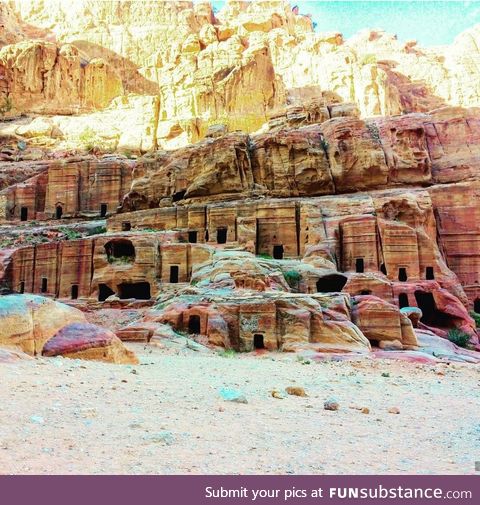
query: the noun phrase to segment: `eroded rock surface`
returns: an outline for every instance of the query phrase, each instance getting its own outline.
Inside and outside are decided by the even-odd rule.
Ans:
[[[146,150],[158,145],[168,148],[180,147],[203,138],[213,123],[226,123],[231,130],[256,131],[268,118],[274,123],[283,115],[290,125],[298,124],[307,114],[312,122],[346,115],[368,117],[431,111],[444,105],[467,107],[477,106],[480,95],[478,74],[479,30],[477,26],[460,34],[450,46],[424,49],[413,41],[401,41],[394,35],[377,30],[365,30],[347,40],[339,33],[320,33],[315,31],[310,17],[284,0],[241,2],[231,0],[217,13],[208,2],[154,2],[147,7],[135,2],[80,0],[73,5],[66,0],[16,0],[2,7],[4,34],[0,42],[0,97],[11,97],[12,112],[42,112],[59,114],[100,109],[99,113],[89,114],[88,126],[101,140],[113,139],[116,148]],[[77,122],[58,116],[53,121],[68,140],[77,136]],[[118,122],[128,119],[131,132],[125,136],[118,128]],[[315,106],[304,108],[304,102],[314,99]]]
[[[118,338],[111,331],[87,323],[84,313],[73,307],[55,301],[51,299],[34,295],[10,295],[0,297],[0,346],[17,348],[29,355],[62,356],[83,359],[91,359],[119,363],[137,363],[136,359],[133,353],[127,350]],[[15,351],[8,352],[2,351],[3,359],[14,359]]]
[[[34,293],[62,299],[85,310],[141,308],[147,311],[129,324],[110,324],[121,339],[147,342],[166,332],[166,324],[206,345],[245,350],[256,349],[321,352],[416,352],[420,331],[478,347],[477,314],[480,310],[480,217],[479,213],[480,125],[477,28],[466,31],[449,47],[426,50],[380,31],[368,30],[346,40],[339,33],[315,33],[311,19],[284,1],[227,2],[218,14],[207,2],[155,2],[146,9],[141,2],[101,2],[82,0],[71,6],[61,0],[12,1],[1,9],[5,31],[0,40],[0,102],[5,120],[0,123],[0,231],[7,230],[0,243],[0,289],[5,293]],[[55,342],[75,353],[124,359],[112,335],[94,330],[103,346],[85,349],[81,327],[70,327]],[[29,351],[40,353],[45,342],[21,335]],[[87,222],[88,231],[77,232]]]
[[[126,349],[122,343],[114,333],[108,330],[92,324],[81,322],[67,324],[55,334],[44,346],[42,350],[42,355],[50,357],[59,355],[70,358],[84,359],[117,363],[122,364],[134,364],[138,363],[134,353]]]

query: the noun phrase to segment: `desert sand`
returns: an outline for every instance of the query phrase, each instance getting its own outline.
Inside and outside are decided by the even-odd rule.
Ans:
[[[177,343],[161,348],[129,343],[142,362],[138,365],[117,365],[60,358],[41,358],[0,365],[0,474],[406,474],[474,474],[474,461],[480,457],[478,366],[463,364],[424,364],[366,358],[359,361],[337,362],[333,361],[305,362],[293,354],[272,353],[231,355],[196,351]],[[249,403],[225,402],[220,393],[224,388],[238,390]],[[287,386],[304,387],[308,397],[282,395]],[[337,411],[324,410],[324,402],[335,398],[340,407]],[[271,390],[277,390],[283,398],[273,398]],[[391,408],[398,408],[399,414],[389,413]],[[360,412],[363,407],[370,409],[368,414]]]

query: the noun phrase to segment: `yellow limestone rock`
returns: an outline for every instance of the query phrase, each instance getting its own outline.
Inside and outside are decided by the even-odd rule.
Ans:
[[[221,123],[231,131],[241,129],[249,133],[257,130],[272,115],[286,107],[330,94],[329,106],[325,107],[326,119],[345,115],[365,117],[430,111],[445,105],[475,107],[480,101],[479,52],[480,27],[475,27],[460,34],[450,46],[426,49],[418,46],[415,41],[399,41],[396,36],[377,30],[365,30],[347,40],[335,32],[319,33],[314,31],[311,18],[283,0],[229,0],[220,12],[215,14],[210,3],[185,1],[165,2],[76,0],[13,0],[1,11],[6,29],[0,44],[0,60],[0,98],[11,96],[16,111],[55,114],[86,112],[92,109],[105,109],[105,114],[96,114],[88,119],[93,130],[103,132],[112,129],[116,147],[144,151],[157,146],[167,149],[182,147],[203,138],[211,125]],[[123,139],[114,130],[121,120],[135,131]],[[75,139],[65,121],[63,133],[67,141]]]

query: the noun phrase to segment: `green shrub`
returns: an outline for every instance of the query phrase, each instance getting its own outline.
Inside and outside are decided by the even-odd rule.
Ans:
[[[108,141],[98,136],[96,132],[90,127],[86,127],[80,134],[78,137],[78,140],[89,153],[94,152],[94,153],[109,152],[113,151],[115,148],[113,141]]]
[[[106,233],[106,227],[102,225],[99,225],[87,231],[86,235],[89,236]]]
[[[218,355],[225,358],[234,358],[236,355],[236,351],[232,349],[226,349],[218,352]]]
[[[470,314],[473,319],[474,319],[476,327],[479,328],[480,328],[480,314],[474,311],[471,311]]]
[[[130,256],[123,256],[117,257],[109,256],[108,258],[108,262],[111,264],[115,263],[128,264],[133,262],[133,258]]]
[[[97,136],[94,130],[90,127],[86,127],[79,136],[78,139],[84,146],[88,151],[92,151],[96,146]]]
[[[367,122],[366,127],[370,134],[373,141],[378,144],[381,144],[381,142],[379,130],[376,124],[374,123],[368,123]]]
[[[259,257],[265,259],[272,259],[272,256],[270,254],[266,253],[261,253],[257,255]]]
[[[312,363],[309,359],[305,358],[304,356],[298,355],[296,358],[297,362],[298,362],[303,365],[308,365]]]
[[[301,279],[302,278],[300,273],[294,270],[289,270],[283,274],[286,281],[288,285],[292,288],[297,288],[299,283]]]
[[[82,235],[78,232],[72,229],[64,227],[62,227],[58,230],[63,234],[64,234],[67,240],[72,240],[77,239],[82,237]]]
[[[467,348],[470,338],[470,336],[464,332],[460,330],[456,329],[450,329],[448,332],[448,340],[460,347]]]

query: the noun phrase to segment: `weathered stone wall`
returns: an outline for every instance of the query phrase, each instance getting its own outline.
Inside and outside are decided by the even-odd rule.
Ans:
[[[67,299],[86,298],[104,299],[112,294],[116,294],[120,298],[130,298],[149,299],[158,295],[160,283],[184,283],[190,281],[193,267],[200,265],[210,258],[211,251],[203,246],[185,243],[170,243],[163,235],[155,233],[117,234],[66,241],[46,243],[23,247],[10,251],[4,265],[10,265],[3,273],[2,283],[15,292],[35,293]],[[100,284],[112,291],[106,296],[102,296],[109,291],[100,289]],[[179,269],[172,276],[172,267]],[[148,292],[146,287],[137,284],[148,284]]]
[[[217,203],[192,207],[170,207],[118,214],[108,219],[108,229],[118,232],[128,223],[128,228],[139,231],[143,228],[175,230],[186,240],[211,244],[242,245],[253,252],[279,258],[302,258],[312,247],[322,251],[320,255],[334,262],[338,271],[360,274],[372,273],[393,283],[399,281],[403,283],[435,279],[466,303],[467,298],[461,284],[474,295],[469,298],[472,304],[477,296],[474,288],[478,282],[477,251],[468,247],[470,238],[475,236],[476,223],[469,228],[463,254],[460,250],[463,240],[451,240],[450,250],[443,244],[450,239],[443,222],[438,225],[440,248],[437,242],[437,221],[435,217],[449,212],[452,217],[456,215],[457,207],[445,207],[440,199],[442,191],[451,198],[454,193],[464,191],[462,197],[467,201],[472,201],[477,184],[468,186],[455,184],[448,186],[432,186],[430,190],[412,189],[398,189],[348,195],[298,199],[274,199],[245,202]],[[376,292],[365,279],[365,287],[359,291],[370,291],[389,300],[393,297],[380,286]],[[191,212],[200,219],[193,221],[184,218]],[[461,235],[461,228],[455,226],[455,236]],[[457,218],[462,219],[464,211],[461,207]]]
[[[77,216],[81,214],[93,214],[103,216],[114,213],[121,202],[124,195],[130,187],[133,163],[127,159],[109,158],[103,159],[70,159],[65,162],[51,162],[45,172],[18,184],[13,185],[0,192],[3,197],[0,201],[1,209],[0,220],[21,220],[26,221],[34,219],[41,220]]]
[[[39,113],[73,114],[107,106],[113,98],[123,93],[121,80],[107,63],[100,59],[88,61],[82,58],[77,48],[71,45],[58,46],[50,42],[28,40],[3,47],[0,51],[0,73],[7,84],[0,96],[1,101],[8,95],[14,109],[19,112],[23,111]]]
[[[210,139],[170,153],[158,151],[141,159],[134,170],[132,188],[125,198],[123,209],[127,211],[156,207],[162,202],[186,200],[190,203],[196,201],[233,198],[237,195],[282,197],[323,195],[406,185],[413,186],[457,181],[480,176],[480,158],[480,109],[447,108],[433,113],[364,120],[348,117],[340,117],[318,124],[259,135],[248,136],[242,133],[234,133]]]

